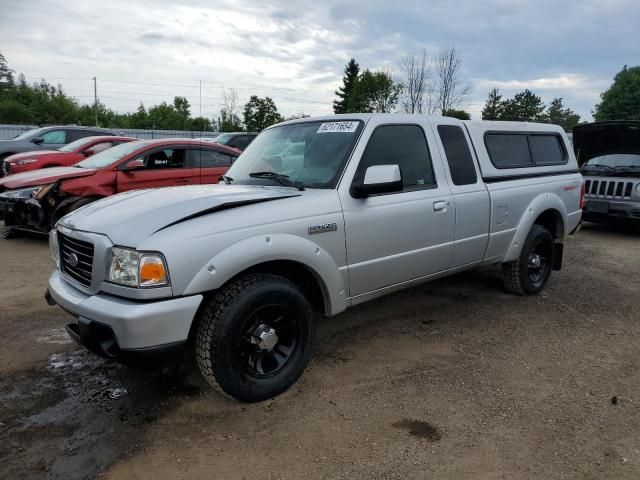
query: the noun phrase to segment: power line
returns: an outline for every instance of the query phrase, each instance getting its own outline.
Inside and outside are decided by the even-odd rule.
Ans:
[[[202,83],[211,85],[208,89],[225,89],[248,90],[254,89],[280,91],[299,92],[309,92],[314,91],[307,89],[277,87],[273,87],[262,85],[248,84],[242,87],[236,86],[227,86],[210,82],[206,80],[202,80]],[[100,82],[140,85],[157,86],[166,86],[190,88],[199,88],[200,84],[180,84],[152,82],[128,81],[124,80],[102,79],[101,77]],[[31,75],[24,77],[29,79],[50,80],[73,80],[90,81],[94,78],[76,77],[52,77]]]

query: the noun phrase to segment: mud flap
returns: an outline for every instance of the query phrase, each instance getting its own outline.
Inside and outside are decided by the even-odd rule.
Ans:
[[[561,243],[555,243],[554,246],[554,259],[552,269],[556,271],[562,270],[561,269],[562,265],[563,253],[563,244]]]

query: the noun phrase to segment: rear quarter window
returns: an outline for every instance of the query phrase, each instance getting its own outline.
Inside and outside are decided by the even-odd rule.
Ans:
[[[475,184],[477,181],[477,176],[472,156],[470,151],[468,142],[461,127],[450,125],[438,125],[438,132],[445,151],[445,153],[453,183],[456,185],[464,185]]]

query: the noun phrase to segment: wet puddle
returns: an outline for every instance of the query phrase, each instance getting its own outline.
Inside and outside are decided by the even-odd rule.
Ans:
[[[102,359],[81,349],[51,356],[47,365],[0,378],[0,478],[60,478],[69,479],[94,477],[114,462],[139,448],[143,440],[145,427],[156,421],[159,416],[184,398],[200,394],[204,387],[179,382],[177,378],[154,372],[141,371]]]

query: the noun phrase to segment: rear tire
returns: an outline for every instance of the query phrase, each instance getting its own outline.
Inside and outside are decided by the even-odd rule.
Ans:
[[[503,282],[507,290],[514,294],[523,296],[534,295],[542,291],[548,283],[554,263],[554,240],[552,235],[545,227],[535,224],[531,229],[525,241],[518,260],[502,264]]]
[[[257,402],[274,397],[291,387],[302,374],[310,359],[315,330],[316,313],[310,303],[299,288],[286,278],[270,274],[247,274],[221,288],[202,310],[199,315],[194,347],[197,364],[204,379],[213,387],[240,401]]]

